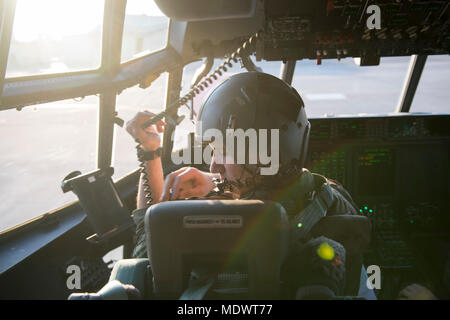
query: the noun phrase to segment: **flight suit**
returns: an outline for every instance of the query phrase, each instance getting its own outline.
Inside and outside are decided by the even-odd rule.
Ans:
[[[266,200],[268,199],[276,201],[283,205],[287,212],[294,229],[296,230],[295,226],[298,225],[297,220],[302,213],[303,209],[307,207],[313,194],[321,188],[330,195],[329,203],[326,207],[325,215],[348,214],[355,215],[358,211],[357,207],[348,192],[338,183],[332,180],[327,179],[319,174],[314,174],[304,168],[301,175],[295,184],[279,191],[274,196],[273,191],[269,190],[260,189],[244,195],[241,199],[255,199]],[[142,209],[138,209],[133,212],[133,218],[136,225],[135,246],[133,252],[133,258],[147,258],[146,239],[144,224],[144,219],[147,208]]]

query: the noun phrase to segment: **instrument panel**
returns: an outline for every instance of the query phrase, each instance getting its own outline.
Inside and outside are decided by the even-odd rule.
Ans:
[[[413,275],[428,274],[438,278],[432,280],[437,283],[442,282],[439,275],[444,274],[445,259],[450,256],[450,191],[449,187],[450,129],[450,115],[400,114],[383,116],[344,118],[310,118],[311,126],[309,149],[306,167],[312,171],[338,181],[348,190],[359,207],[359,213],[368,217],[372,224],[372,240],[371,247],[365,258],[365,265],[377,265],[387,272],[408,273]]]
[[[450,1],[432,1],[416,0],[404,1],[330,0],[318,0],[314,1],[298,0],[265,0],[266,23],[264,28],[266,36],[263,47],[260,51],[260,56],[267,60],[286,60],[317,59],[355,57],[360,57],[366,65],[378,64],[380,56],[398,56],[416,54],[444,54],[450,51],[450,16],[449,9]],[[378,9],[379,24],[376,28],[368,27],[369,21],[373,23],[371,5],[376,5]]]

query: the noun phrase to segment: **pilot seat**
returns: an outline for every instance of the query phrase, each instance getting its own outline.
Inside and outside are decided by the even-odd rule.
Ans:
[[[146,211],[145,224],[148,259],[125,259],[117,262],[114,267],[108,285],[116,291],[124,291],[123,297],[150,299],[283,299],[295,298],[287,295],[290,283],[285,283],[281,273],[290,249],[290,233],[294,232],[291,227],[285,209],[277,202],[254,200],[185,200],[159,203],[152,206]],[[325,236],[342,244],[346,252],[346,274],[344,295],[349,296],[357,296],[359,291],[362,261],[362,254],[369,244],[370,236],[370,226],[367,218],[360,216],[343,215],[322,218],[310,232],[312,237]],[[68,299],[81,299],[80,294],[72,294]],[[130,286],[134,287],[139,294],[130,294]],[[81,297],[87,299],[86,294]]]

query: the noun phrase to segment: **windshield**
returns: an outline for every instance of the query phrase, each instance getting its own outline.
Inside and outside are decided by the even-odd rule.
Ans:
[[[355,115],[389,113],[395,112],[408,70],[411,57],[388,57],[382,58],[379,66],[363,67],[357,66],[352,58],[338,60],[323,60],[321,65],[317,65],[316,60],[307,60],[297,61],[292,84],[303,98],[308,117]],[[448,113],[450,109],[448,103],[450,99],[450,92],[447,87],[450,82],[450,58],[446,56],[429,56],[423,74],[424,81],[420,81],[411,111],[424,112]],[[194,131],[194,126],[190,119],[190,113],[185,106],[179,109],[179,115],[184,115],[185,119],[177,128],[174,139],[174,150],[187,147],[187,134]],[[226,78],[234,74],[247,71],[237,62],[227,73],[204,92],[194,99],[194,108],[197,112],[205,96]],[[202,62],[194,62],[184,68],[183,77],[182,94],[188,93],[195,70],[201,66]],[[253,60],[264,72],[280,77],[281,61],[265,61],[257,62]],[[212,71],[224,60],[216,59]]]
[[[333,60],[323,60],[322,65],[317,66],[315,61],[309,60],[297,61],[292,85],[296,88],[303,98],[308,116],[371,114],[395,112],[409,66],[410,57],[388,57],[382,58],[379,66],[361,67],[355,65],[353,59]],[[422,78],[419,83],[416,95],[410,111],[449,113],[450,109],[448,103],[450,96],[449,86],[450,80],[450,58],[446,56],[430,56],[427,60]]]
[[[411,107],[410,112],[422,112],[445,113],[450,113],[450,56],[438,55],[440,56],[428,56],[426,64],[424,69]]]

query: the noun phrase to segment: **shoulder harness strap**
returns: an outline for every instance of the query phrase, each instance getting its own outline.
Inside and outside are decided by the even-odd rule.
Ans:
[[[308,205],[298,214],[291,220],[291,229],[292,241],[300,240],[307,237],[310,231],[319,220],[326,216],[328,208],[333,204],[334,198],[330,184],[325,177],[317,174],[313,174],[315,182],[316,188],[311,194]]]

